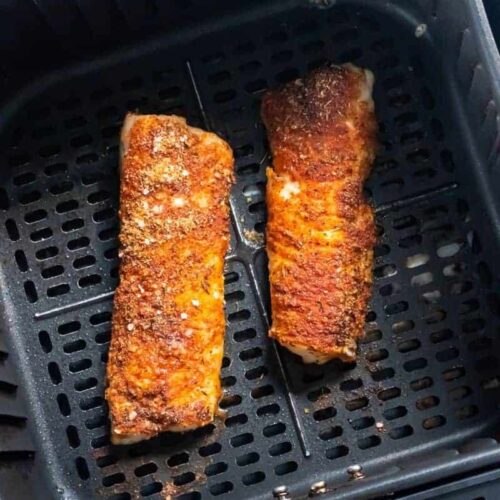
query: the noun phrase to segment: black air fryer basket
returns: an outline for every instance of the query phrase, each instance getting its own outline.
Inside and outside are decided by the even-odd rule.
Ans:
[[[500,155],[500,63],[480,0],[229,1],[27,0],[0,3],[1,78],[0,141],[0,280],[2,332],[0,375],[0,495],[6,498],[128,499],[135,498],[304,498],[310,496],[343,498],[430,497],[459,498],[451,491],[461,487],[465,499],[479,496],[477,484],[499,477],[500,382]],[[227,331],[222,375],[226,418],[188,434],[168,434],[131,446],[110,446],[107,409],[103,396],[113,294],[118,274],[118,241],[119,131],[126,111],[183,114],[191,124],[213,130],[229,141],[235,152],[237,182],[232,194],[232,243],[225,276]],[[265,167],[271,162],[258,109],[263,92],[326,62],[351,62],[372,69],[376,78],[374,95],[382,145],[366,189],[376,209],[378,234],[372,299],[356,364],[305,365],[268,339],[269,304],[265,247]]]

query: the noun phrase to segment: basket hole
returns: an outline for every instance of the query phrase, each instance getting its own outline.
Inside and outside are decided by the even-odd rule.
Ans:
[[[108,419],[106,415],[97,415],[95,416],[90,418],[85,421],[85,425],[87,429],[92,430],[97,428],[102,427],[107,423]]]
[[[247,320],[251,317],[251,314],[249,310],[244,309],[228,315],[228,321],[231,322],[237,322]],[[240,356],[241,358],[241,353]]]
[[[366,353],[365,358],[366,356],[367,361],[372,362],[378,362],[388,358],[389,352],[385,349],[381,349],[372,351]]]
[[[80,446],[80,440],[77,429],[75,426],[69,425],[66,429],[66,431],[68,442],[71,448],[76,448]]]
[[[226,303],[230,303],[239,301],[244,300],[245,296],[244,292],[240,291],[237,291],[226,294],[225,295],[225,299]]]
[[[220,402],[219,405],[221,409],[225,409],[236,406],[240,404],[242,400],[241,396],[237,395],[225,395]]]
[[[459,386],[448,391],[451,400],[453,401],[457,401],[465,398],[472,394],[472,389],[468,386]]]
[[[239,356],[242,361],[248,361],[262,356],[262,349],[258,347],[253,347],[255,348],[248,349],[241,352],[240,352]]]
[[[61,226],[62,231],[68,233],[66,232],[71,232],[82,228],[85,224],[84,220],[81,218],[76,218],[71,220],[64,222]]]
[[[75,460],[75,464],[78,475],[82,480],[88,480],[90,476],[90,474],[86,460],[82,457],[77,457]]]
[[[70,181],[65,181],[53,185],[49,188],[49,192],[54,195],[59,195],[72,190],[73,188],[73,183]]]
[[[286,430],[286,425],[283,423],[278,423],[270,425],[269,425],[263,428],[263,435],[266,437],[271,437],[284,433]]]
[[[95,342],[99,345],[109,343],[111,336],[111,332],[112,331],[108,330],[103,332],[98,333],[95,337]]]
[[[176,497],[176,500],[201,500],[202,497],[200,493],[196,491],[192,491],[184,494],[182,494]]]
[[[420,253],[407,257],[406,260],[406,267],[410,269],[414,268],[419,267],[426,264],[429,260],[429,255]]]
[[[58,385],[62,382],[62,378],[59,367],[56,362],[50,362],[48,365],[48,372],[51,380],[54,385]]]
[[[159,99],[163,101],[170,101],[176,99],[181,96],[182,90],[179,86],[172,86],[170,87],[164,88],[159,90],[158,95]]]
[[[481,337],[477,339],[476,339],[468,344],[469,349],[473,352],[478,352],[482,350],[487,350],[492,348],[493,346],[493,340],[487,337]]]
[[[272,385],[266,385],[264,386],[258,387],[252,390],[251,393],[252,398],[257,399],[268,396],[272,394],[274,394],[274,389]]]
[[[39,260],[45,260],[53,257],[57,255],[58,253],[58,248],[54,246],[50,247],[48,247],[38,250],[35,254],[36,259]]]
[[[106,209],[96,212],[93,216],[93,218],[94,222],[99,223],[113,218],[116,214],[115,210],[112,208],[106,208]]]
[[[47,279],[59,276],[64,273],[64,267],[59,265],[55,266],[53,266],[42,270],[41,274],[42,278]]]
[[[96,449],[97,448],[101,448],[109,445],[110,443],[110,439],[109,434],[101,436],[100,436],[91,440],[91,444],[92,448]]]
[[[385,369],[375,370],[370,372],[373,381],[378,382],[392,378],[395,376],[395,370],[392,368],[383,368]]]
[[[450,361],[457,358],[459,356],[459,352],[457,348],[453,347],[448,348],[437,353],[436,354],[436,359],[441,362],[445,362]]]
[[[433,282],[433,274],[430,272],[425,272],[412,277],[411,280],[411,284],[414,286],[425,286]]]
[[[58,164],[53,164],[46,167],[44,170],[45,175],[49,176],[49,177],[66,173],[67,169],[67,165],[63,163],[56,163]]]
[[[92,362],[90,359],[86,358],[87,359],[83,359],[73,362],[69,363],[69,371],[72,373],[78,373],[87,369],[91,367],[92,366]]]
[[[426,367],[428,363],[426,359],[424,358],[418,358],[405,362],[403,365],[405,371],[410,372],[422,369]]]
[[[80,269],[94,265],[96,261],[95,257],[91,255],[87,255],[87,256],[76,259],[73,263],[73,267],[76,269]]]
[[[230,427],[234,427],[238,425],[242,425],[246,423],[247,423],[248,419],[247,415],[242,413],[240,414],[226,418],[224,422],[225,426],[229,428]]]
[[[291,451],[292,449],[292,445],[290,442],[286,441],[285,442],[281,442],[273,445],[269,448],[269,454],[272,456],[279,456],[287,453]]]
[[[325,454],[326,458],[330,460],[334,460],[342,457],[347,455],[349,453],[349,449],[346,445],[341,445],[328,449]]]
[[[260,471],[257,471],[252,473],[244,475],[242,478],[242,481],[245,486],[249,486],[250,485],[259,483],[265,480],[265,476],[266,477],[264,473]]]
[[[167,460],[167,465],[170,467],[177,467],[177,466],[185,464],[189,462],[189,454],[184,452],[174,455]],[[219,450],[215,452],[206,454],[202,453],[202,449],[201,447],[199,451],[201,456],[208,456],[217,452],[220,451],[220,446],[217,442],[213,444],[219,446]]]
[[[233,337],[236,342],[243,342],[252,339],[256,337],[256,330],[252,328],[249,328],[244,330],[235,332],[234,337]]]
[[[267,367],[262,365],[252,369],[245,372],[245,377],[249,380],[253,380],[260,379],[267,375],[269,371]]]
[[[77,209],[79,205],[79,203],[75,200],[67,200],[56,205],[56,211],[59,215],[60,214],[66,213]]]
[[[367,344],[378,341],[382,338],[382,334],[381,330],[375,329],[377,330],[371,330],[367,332],[364,338],[360,339],[360,344]]]
[[[111,312],[109,311],[104,311],[99,313],[91,315],[89,321],[92,326],[101,325],[108,323],[111,321]]]
[[[17,250],[15,253],[15,258],[17,265],[18,268],[20,272],[26,272],[29,268],[27,260],[25,253],[21,250]]]
[[[52,344],[49,334],[45,331],[40,331],[38,335],[39,337],[39,342],[42,348],[42,349],[45,353],[49,353],[51,352],[53,347]]]
[[[329,428],[320,432],[319,434],[319,438],[324,441],[330,440],[340,436],[344,433],[342,427],[338,426],[333,426]]]
[[[207,79],[208,83],[213,84],[218,84],[225,81],[230,79],[232,74],[228,71],[218,71],[220,72],[213,73],[209,75],[208,75]]]
[[[10,205],[8,194],[4,188],[0,188],[0,210],[5,211],[9,209]]]
[[[200,456],[205,457],[213,455],[218,453],[221,451],[222,447],[219,443],[212,443],[212,444],[204,446],[199,448],[199,452]]]
[[[66,128],[70,130],[73,129],[81,127],[87,124],[87,120],[82,116],[74,116],[74,117],[67,119],[64,123]]]
[[[322,421],[327,419],[332,418],[337,414],[337,412],[335,408],[331,406],[324,408],[313,412],[313,419],[316,421]]]
[[[78,165],[83,164],[87,165],[90,164],[95,163],[99,160],[99,156],[97,154],[93,153],[88,153],[86,154],[80,155],[76,158],[76,162]],[[109,149],[108,152],[109,154]]]
[[[49,228],[44,228],[39,230],[32,233],[31,232],[30,238],[33,242],[37,242],[51,238],[53,235],[53,231]],[[17,227],[16,230],[17,232]]]
[[[93,388],[97,386],[98,382],[96,378],[92,377],[81,380],[79,380],[74,383],[74,387],[76,391],[80,392],[88,390]]]
[[[76,250],[87,247],[90,243],[90,242],[89,238],[85,237],[81,237],[76,239],[75,239],[68,242],[67,246],[69,250]]]
[[[327,395],[331,393],[330,389],[325,386],[323,386],[318,389],[311,391],[307,394],[307,398],[312,402],[317,402],[320,398],[324,398]]]
[[[444,416],[438,415],[436,416],[428,417],[422,421],[422,427],[427,430],[429,430],[435,428],[440,427],[446,424],[446,419]]]
[[[404,320],[397,322],[392,325],[392,329],[395,334],[401,334],[411,330],[415,327],[415,323],[411,320]]]
[[[226,481],[211,486],[209,490],[212,495],[214,496],[218,496],[229,492],[233,490],[234,487],[232,482]]]
[[[396,275],[397,273],[397,269],[395,265],[391,264],[385,264],[374,269],[374,276],[377,278],[385,278]]]
[[[33,224],[33,223],[41,221],[47,218],[47,211],[42,209],[41,209],[36,210],[31,212],[28,212],[24,217],[25,222],[29,224]]]
[[[359,397],[361,398],[357,398],[347,401],[346,400],[345,406],[348,411],[354,411],[367,407],[369,403],[368,398],[364,397]]]
[[[16,222],[12,219],[8,219],[5,223],[6,228],[8,236],[11,241],[15,241],[19,240],[20,236],[17,226]],[[33,241],[37,241],[38,240],[33,240],[33,237],[32,239]]]
[[[30,303],[34,303],[38,300],[38,296],[35,285],[32,281],[29,280],[24,282],[24,287],[25,293],[27,298]]]
[[[340,390],[343,391],[352,391],[358,389],[362,387],[363,383],[361,379],[351,379],[341,382],[340,386]]]
[[[396,387],[392,387],[387,389],[382,390],[377,394],[378,398],[382,401],[386,401],[399,397],[401,394],[401,390]]]
[[[408,412],[405,406],[398,406],[396,407],[390,408],[383,411],[383,415],[386,420],[394,420],[402,417],[406,415],[407,415]]]
[[[439,405],[439,398],[435,396],[428,396],[417,400],[415,404],[417,409],[421,411],[427,410],[436,406]]]
[[[103,405],[104,401],[104,399],[99,396],[93,396],[95,397],[84,399],[83,398],[80,402],[80,408],[84,411],[93,410],[93,409]]]
[[[251,452],[246,454],[238,456],[236,460],[237,465],[242,467],[245,466],[255,463],[259,460],[260,457],[258,453],[255,452]]]
[[[289,461],[282,464],[275,466],[274,470],[276,475],[279,476],[285,475],[294,472],[298,469],[298,464],[294,461]]]
[[[421,235],[412,235],[401,239],[398,243],[398,245],[402,248],[408,249],[421,244],[423,240]]]
[[[19,196],[19,203],[23,205],[27,205],[35,202],[41,199],[41,193],[38,191],[30,191],[32,192],[25,193]]]
[[[403,426],[392,429],[389,433],[390,438],[396,440],[404,438],[409,436],[413,434],[413,429],[410,425],[406,425],[404,426]]]
[[[478,310],[480,306],[479,302],[475,299],[465,300],[461,305],[460,303],[459,312],[460,315],[464,315],[469,314]],[[493,307],[490,308],[493,309]]]
[[[208,477],[217,475],[227,471],[228,467],[227,463],[223,462],[219,462],[217,463],[208,465],[205,469],[205,475]]]
[[[79,339],[71,342],[66,343],[63,348],[64,352],[70,354],[82,350],[86,347],[86,343],[83,339]]]
[[[466,371],[464,367],[458,366],[460,367],[456,367],[443,371],[442,375],[445,381],[453,381],[465,376]]]
[[[410,385],[411,389],[415,391],[418,391],[426,389],[433,386],[433,380],[429,377],[422,377],[424,378],[417,379],[411,382]]]
[[[173,477],[172,479],[175,486],[181,486],[189,483],[195,480],[195,474],[192,472],[186,472],[179,475]]]
[[[87,287],[96,285],[101,283],[103,278],[99,275],[95,274],[81,278],[78,282],[78,284],[81,288],[85,288]]]
[[[258,164],[249,164],[251,165],[246,165],[241,167],[237,167],[237,171],[238,175],[244,176],[251,175],[258,173],[260,169],[260,165]]]
[[[454,336],[453,331],[449,329],[443,329],[438,331],[430,333],[430,338],[431,342],[436,344],[439,343],[452,339]]]
[[[280,409],[279,405],[275,403],[267,405],[261,407],[257,409],[257,415],[260,417],[272,415],[275,415],[279,413]]]
[[[110,260],[114,260],[118,258],[118,247],[114,247],[107,249],[104,253],[104,255],[105,259]]]
[[[402,353],[406,353],[419,349],[421,345],[421,342],[417,339],[411,339],[409,340],[400,342],[397,347],[398,351]]]
[[[479,332],[483,330],[485,328],[486,324],[485,320],[481,318],[475,318],[464,321],[462,324],[462,331],[467,334]]]
[[[271,55],[271,62],[276,63],[282,63],[290,60],[293,56],[293,51],[291,50],[282,50]]]
[[[381,439],[380,437],[375,435],[371,435],[360,439],[358,441],[358,447],[363,450],[371,448],[377,446],[381,443]]]
[[[255,440],[253,434],[249,433],[242,433],[244,434],[237,435],[230,439],[230,443],[234,448],[246,445],[251,443]]]
[[[446,311],[444,309],[436,308],[426,316],[423,318],[425,322],[425,323],[430,325],[438,323],[446,319],[447,315]]]
[[[451,257],[455,255],[460,251],[463,246],[463,243],[459,242],[454,242],[441,246],[437,248],[437,255],[441,258],[447,258]]]

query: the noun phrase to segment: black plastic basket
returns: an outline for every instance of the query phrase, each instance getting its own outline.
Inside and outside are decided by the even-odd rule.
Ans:
[[[451,498],[453,488],[474,488],[482,476],[491,482],[499,462],[500,338],[499,252],[500,248],[500,145],[498,110],[500,103],[500,64],[482,6],[475,0],[284,2],[159,2],[41,0],[6,4],[0,25],[4,53],[3,106],[0,112],[1,165],[0,198],[2,331],[7,343],[0,374],[1,451],[0,494],[45,498],[197,498],[298,498],[316,494],[341,498],[368,498],[385,495]],[[147,442],[125,447],[111,447],[103,392],[113,295],[118,273],[117,208],[119,130],[126,111],[184,114],[190,123],[211,129],[227,139],[235,151],[237,183],[232,194],[232,243],[226,271],[227,336],[222,374],[227,418],[188,434],[166,434]],[[260,97],[267,88],[296,77],[326,61],[352,62],[372,69],[377,80],[374,93],[382,147],[367,188],[376,208],[378,233],[373,296],[357,363],[307,366],[266,338],[269,303],[263,235],[265,230],[264,169],[270,160],[259,114]],[[104,52],[120,43],[121,51]]]

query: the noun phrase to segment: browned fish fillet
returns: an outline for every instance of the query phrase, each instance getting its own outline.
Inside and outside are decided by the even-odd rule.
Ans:
[[[322,68],[263,96],[262,113],[273,155],[273,168],[268,169],[267,199],[269,216],[267,232],[273,323],[269,334],[290,350],[300,355],[305,362],[323,363],[333,358],[352,361],[356,354],[356,340],[362,336],[372,280],[372,265],[375,236],[372,208],[365,201],[362,190],[375,154],[376,123],[371,95],[373,74],[348,64]]]
[[[233,160],[231,149],[224,141],[215,135],[187,125],[185,119],[175,116],[136,115],[128,114],[122,132],[121,188],[120,192],[121,250],[120,283],[115,294],[111,345],[107,370],[108,384],[106,395],[109,404],[112,426],[112,442],[126,444],[149,438],[163,431],[184,431],[205,425],[214,418],[221,392],[220,375],[225,325],[223,310],[223,264],[228,245],[228,196],[232,180]]]

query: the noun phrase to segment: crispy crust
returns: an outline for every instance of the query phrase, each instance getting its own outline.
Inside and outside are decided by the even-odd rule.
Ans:
[[[107,370],[108,384],[106,395],[109,404],[112,424],[112,442],[125,444],[149,438],[163,431],[183,431],[205,425],[213,419],[221,392],[219,375],[223,352],[224,323],[223,304],[223,264],[228,245],[228,196],[232,180],[233,158],[231,150],[225,142],[213,134],[188,126],[183,118],[173,116],[127,115],[122,132],[122,150],[120,206],[121,229],[120,233],[121,251],[120,283],[115,294],[111,345]]]
[[[376,124],[371,97],[372,74],[351,65],[326,67],[314,71],[304,78],[267,93],[263,99],[262,114],[273,154],[273,168],[268,168],[267,200],[269,217],[267,231],[273,322],[269,335],[308,362],[324,363],[334,357],[349,361],[355,359],[356,340],[364,334],[364,320],[371,289],[373,250],[375,239],[373,211],[364,199],[362,188],[375,154],[376,142]]]

